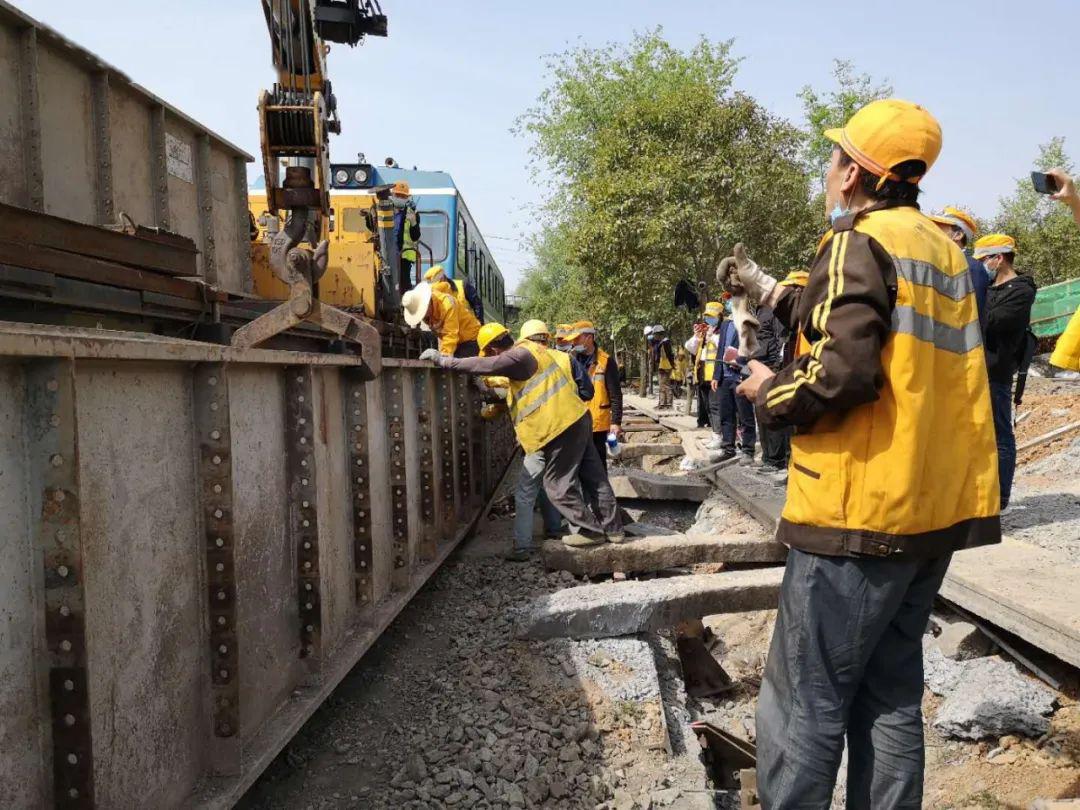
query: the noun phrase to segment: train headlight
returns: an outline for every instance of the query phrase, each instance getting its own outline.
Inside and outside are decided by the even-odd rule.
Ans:
[[[364,169],[360,168],[355,171],[353,176],[356,183],[361,184],[365,184],[368,180],[368,172]]]
[[[349,172],[344,169],[340,169],[335,172],[334,179],[336,184],[343,185],[349,182]]]

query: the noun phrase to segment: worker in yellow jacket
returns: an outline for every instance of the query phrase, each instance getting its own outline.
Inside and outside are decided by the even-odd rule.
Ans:
[[[789,547],[777,618],[757,710],[757,782],[763,808],[828,808],[846,740],[848,753],[847,806],[881,809],[921,807],[923,786],[922,639],[934,599],[954,551],[1000,541],[998,470],[988,380],[975,297],[966,258],[917,206],[918,184],[940,153],[941,129],[929,111],[909,102],[889,98],[864,106],[840,129],[825,131],[835,145],[826,178],[826,209],[833,226],[820,243],[805,285],[782,285],[751,261],[740,244],[719,266],[717,275],[765,306],[798,335],[798,358],[777,372],[752,359],[739,392],[755,401],[758,418],[770,428],[794,427],[787,496],[776,537]]]
[[[474,284],[469,279],[448,278],[442,264],[435,264],[425,272],[424,279],[433,286],[435,290],[452,293],[459,303],[469,307],[480,323],[484,322],[483,302]]]
[[[468,305],[459,302],[453,294],[435,288],[427,282],[422,282],[401,296],[405,322],[410,326],[434,332],[439,342],[439,352],[446,355],[460,357],[475,357],[478,352],[477,338],[481,327]]]
[[[541,450],[544,458],[543,485],[548,499],[569,522],[573,531],[562,539],[567,546],[587,546],[625,541],[616,500],[602,464],[591,441],[591,419],[585,402],[592,397],[591,382],[587,374],[576,374],[569,354],[548,349],[540,342],[526,338],[515,342],[504,325],[491,322],[481,327],[478,337],[480,357],[456,358],[429,350],[421,354],[421,359],[430,359],[441,367],[473,374],[502,376],[508,379],[507,402],[518,440],[527,455]],[[598,481],[599,520],[588,507],[582,493],[581,478]]]
[[[1052,365],[1068,370],[1080,371],[1080,307],[1071,318],[1063,334],[1059,337],[1050,359]],[[1062,169],[1053,169],[1047,172],[1057,180],[1058,190],[1052,198],[1065,203],[1071,210],[1078,225],[1080,225],[1080,194],[1077,190],[1074,179]]]

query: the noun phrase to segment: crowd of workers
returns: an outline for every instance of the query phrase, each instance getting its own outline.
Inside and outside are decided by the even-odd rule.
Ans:
[[[921,807],[923,781],[922,636],[953,552],[1001,541],[1000,511],[1008,505],[1016,451],[1012,433],[1013,377],[1030,352],[1028,322],[1036,285],[1016,267],[1016,242],[1006,234],[977,235],[974,219],[955,208],[929,218],[918,209],[919,183],[935,162],[943,143],[939,123],[919,105],[890,98],[871,103],[826,136],[835,144],[825,181],[829,228],[810,267],[779,280],[753,262],[741,244],[721,262],[716,275],[734,302],[730,319],[720,301],[711,301],[679,354],[662,328],[649,328],[663,407],[671,407],[673,386],[690,378],[697,389],[699,425],[711,427],[721,457],[753,459],[759,429],[766,463],[786,478],[786,500],[776,538],[789,547],[779,607],[757,708],[758,793],[768,809],[829,807],[845,743],[848,751],[847,806],[852,809]],[[437,281],[405,301],[406,319],[436,331],[440,347],[424,354],[440,366],[482,376],[485,390],[504,399],[526,459],[518,486],[515,558],[528,556],[534,500],[539,499],[546,531],[559,534],[566,519],[570,546],[625,540],[606,470],[606,436],[619,434],[622,406],[617,365],[596,343],[596,331],[588,321],[558,327],[554,338],[540,321],[527,322],[515,340],[502,324],[480,324],[461,290]],[[1080,313],[1059,340],[1051,363],[1080,370]],[[1071,178],[1055,169],[1056,198],[1070,206],[1080,225],[1080,197]]]

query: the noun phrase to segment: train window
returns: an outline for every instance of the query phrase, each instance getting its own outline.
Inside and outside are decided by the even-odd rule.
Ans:
[[[468,265],[467,260],[468,252],[468,247],[467,243],[468,239],[467,229],[464,218],[459,214],[457,224],[457,254],[455,275],[459,277],[464,277],[468,276]]]
[[[430,250],[432,262],[437,263],[445,261],[447,257],[448,237],[448,219],[446,213],[437,211],[420,211],[421,241],[427,246],[428,250],[421,248],[420,250],[422,261],[427,262],[428,258],[428,251]]]
[[[368,233],[369,231],[365,218],[365,214],[368,208],[344,208],[341,212],[341,229],[346,232],[355,233]]]

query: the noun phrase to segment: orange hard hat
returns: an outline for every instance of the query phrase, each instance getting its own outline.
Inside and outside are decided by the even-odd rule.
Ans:
[[[402,179],[394,183],[391,190],[392,194],[399,196],[410,196],[410,188],[408,183]]]

